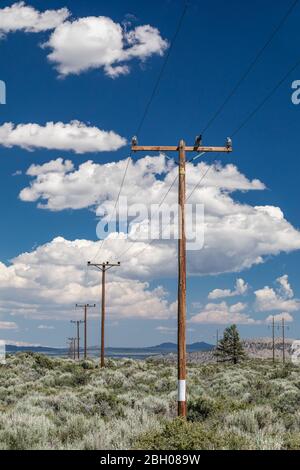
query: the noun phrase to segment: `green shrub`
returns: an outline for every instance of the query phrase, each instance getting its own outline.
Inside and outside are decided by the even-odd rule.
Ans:
[[[54,368],[54,365],[53,360],[52,360],[47,356],[43,354],[35,354],[34,357],[36,366],[39,368],[46,369],[50,370]]]
[[[208,396],[203,395],[196,398],[188,401],[187,407],[188,411],[188,419],[191,421],[201,421],[206,419],[216,413],[218,407],[216,401]]]
[[[236,366],[218,363],[210,364],[191,364],[188,368],[188,421],[175,419],[177,409],[176,364],[158,360],[143,361],[127,360],[109,360],[104,369],[99,369],[97,360],[75,361],[68,359],[53,358],[33,353],[22,353],[8,356],[6,365],[0,369],[0,449],[127,449],[132,448],[184,450],[205,449],[300,449],[300,387],[299,368],[289,365],[285,367],[262,360],[250,360]]]
[[[284,448],[287,450],[300,450],[300,432],[295,432],[297,433],[289,433],[285,435],[284,442]]]
[[[139,437],[135,445],[135,449],[150,450],[200,450],[205,449],[210,450],[217,449],[219,445],[219,440],[217,434],[211,430],[205,428],[202,423],[191,423],[179,418],[173,421],[165,423],[163,429],[160,431],[150,431]]]

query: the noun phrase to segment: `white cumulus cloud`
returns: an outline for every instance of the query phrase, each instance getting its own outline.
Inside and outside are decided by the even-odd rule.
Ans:
[[[162,38],[158,29],[148,25],[139,26],[130,31],[108,17],[101,16],[97,17],[86,17],[71,21],[67,21],[60,25],[54,30],[49,39],[44,45],[52,50],[48,57],[51,62],[55,64],[58,71],[61,76],[72,74],[77,74],[90,69],[103,68],[106,74],[113,78],[129,72],[128,61],[137,58],[143,61],[154,54],[162,56],[168,45],[167,41]]]
[[[283,318],[286,322],[293,322],[293,317],[290,313],[286,312],[283,312],[283,313],[275,315],[269,315],[266,319],[266,323],[269,323],[273,321],[273,318],[275,322],[281,322]]]
[[[89,152],[108,151],[112,151],[118,149],[126,144],[126,140],[112,131],[105,131],[95,127],[91,127],[81,122],[74,120],[69,123],[55,122],[47,122],[44,126],[34,123],[14,125],[10,122],[5,123],[0,126],[0,145],[8,148],[17,146],[27,150],[32,150],[40,148],[51,150],[57,150],[72,151],[78,154]],[[45,166],[46,171],[50,167]],[[68,170],[67,166],[64,170]]]
[[[14,330],[19,328],[15,322],[4,321],[0,321],[0,330]]]
[[[289,282],[288,275],[287,274],[280,277],[276,280],[279,285],[279,291],[282,297],[288,299],[292,298],[294,297],[294,293],[292,288],[291,287]]]
[[[25,5],[25,2],[21,1],[13,4],[11,6],[0,9],[0,37],[12,32],[19,31],[34,33],[54,29],[66,20],[70,14],[67,8],[62,8],[58,10],[47,10],[43,12],[38,11],[34,7]]]
[[[246,294],[248,290],[248,286],[243,279],[239,278],[236,281],[235,289],[234,290],[226,289],[214,289],[213,291],[209,293],[208,298],[212,300],[221,298],[232,297]]]
[[[9,266],[0,262],[0,310],[2,314],[22,315],[28,317],[39,319],[61,319],[70,318],[74,313],[74,303],[88,302],[100,304],[99,271],[90,269],[85,269],[87,261],[95,256],[99,250],[99,242],[83,240],[69,241],[59,237],[50,242],[30,252],[24,253],[15,258]],[[128,276],[130,268],[121,265],[119,269],[111,270],[107,276],[107,308],[110,318],[128,318],[161,319],[173,317],[176,313],[176,303],[169,302],[166,291],[159,285],[152,289],[147,281],[141,281]],[[112,253],[104,251],[102,255],[107,256]],[[98,315],[98,308],[90,315]]]
[[[37,328],[43,330],[51,330],[55,329],[55,327],[51,325],[47,325],[41,324],[40,326],[39,324]]]
[[[276,290],[268,286],[265,287],[256,291],[255,290],[256,302],[256,309],[259,311],[264,311],[279,310],[287,312],[291,312],[300,310],[300,301],[294,298],[294,294],[288,280],[288,276],[284,275],[276,280],[279,286]]]
[[[241,302],[234,304],[230,306],[224,301],[220,303],[209,303],[204,307],[202,311],[197,314],[192,316],[189,323],[221,324],[243,324],[250,325],[259,323],[261,322],[252,318],[246,313],[244,311],[247,305]]]
[[[217,164],[209,166],[203,162],[195,166],[187,164],[187,194],[189,195],[199,180],[199,175],[207,174],[202,186],[197,188],[188,202],[192,204],[204,204],[205,219],[204,226],[199,222],[196,228],[197,233],[204,231],[204,248],[194,252],[188,252],[188,266],[190,274],[217,274],[227,272],[236,272],[260,263],[268,256],[300,249],[300,232],[287,221],[279,208],[254,207],[248,204],[238,202],[235,198],[236,191],[264,190],[264,184],[256,179],[250,180],[231,164],[224,166]],[[44,165],[30,167],[27,174],[33,177],[29,185],[20,192],[21,201],[36,201],[39,207],[53,211],[68,209],[93,209],[101,218],[108,208],[115,204],[124,174],[126,160],[101,164],[88,161],[73,169],[72,164],[58,159]],[[147,221],[151,205],[158,204],[169,190],[165,204],[177,204],[177,184],[170,187],[179,169],[162,155],[153,157],[147,156],[131,163],[122,190],[122,196],[119,210],[120,214],[124,213],[123,198],[126,199],[129,207],[142,203],[147,212],[146,218],[141,220]],[[112,234],[107,242],[108,246],[118,245],[115,253],[121,253],[132,246],[126,258],[128,265],[141,275],[172,275],[177,265],[174,261],[175,243],[169,240],[155,241],[149,245],[149,241],[145,240],[134,242],[121,233],[116,241],[116,234]],[[241,293],[246,287],[240,279],[234,291]],[[165,262],[158,267],[157,260]],[[137,256],[143,251],[142,260]],[[232,294],[231,289],[227,294]]]

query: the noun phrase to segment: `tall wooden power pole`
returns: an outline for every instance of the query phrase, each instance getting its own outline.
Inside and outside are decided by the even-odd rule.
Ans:
[[[80,308],[84,309],[84,321],[83,319],[84,327],[84,359],[87,359],[87,312],[89,308],[95,308],[96,306],[96,304],[76,304],[76,308]]]
[[[80,357],[80,324],[84,322],[81,320],[71,320],[71,324],[72,323],[76,324],[77,328],[77,358],[79,361]]]
[[[121,262],[115,263],[109,263],[108,261],[104,263],[93,263],[89,261],[87,266],[91,267],[91,266],[96,268],[102,272],[102,288],[101,311],[101,340],[100,351],[101,349],[100,358],[100,366],[104,368],[105,362],[105,305],[106,307],[105,300],[105,291],[106,275],[106,271],[113,267],[119,267]]]
[[[197,138],[194,146],[187,146],[182,139],[177,146],[139,146],[135,137],[132,140],[132,146],[131,148],[133,152],[143,151],[150,152],[172,152],[174,151],[179,153],[179,160],[178,164],[179,170],[179,177],[178,196],[179,210],[178,233],[179,237],[178,244],[178,346],[178,416],[186,417],[187,413],[186,404],[186,244],[185,221],[186,185],[185,171],[186,163],[186,152],[196,152],[200,153],[213,152],[217,152],[228,153],[232,151],[231,139],[227,139],[227,145],[223,147],[210,147],[201,145],[201,137]]]

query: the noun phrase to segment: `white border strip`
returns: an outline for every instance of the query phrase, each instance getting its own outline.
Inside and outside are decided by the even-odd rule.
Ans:
[[[178,380],[178,401],[186,401],[186,380]]]

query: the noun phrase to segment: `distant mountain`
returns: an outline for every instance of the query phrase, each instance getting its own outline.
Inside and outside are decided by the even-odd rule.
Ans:
[[[177,353],[177,344],[170,342],[165,342],[154,346],[144,347],[122,347],[110,347],[106,348],[108,355],[116,353],[122,355],[126,355],[126,353],[137,353],[158,354]],[[33,345],[21,346],[6,344],[6,352],[11,353],[28,351],[35,352],[40,352],[51,355],[62,355],[67,352],[67,348],[60,348],[37,346]],[[205,342],[195,342],[187,345],[187,352],[207,351],[211,351],[214,347],[214,346]],[[88,351],[96,353],[99,351],[99,347],[96,346],[88,347]],[[82,353],[82,346],[80,350]]]
[[[20,346],[7,344],[6,347],[6,352],[20,352],[24,351],[41,352],[53,352],[64,351],[65,349],[56,348],[40,346],[30,346],[32,345],[24,346]]]
[[[214,349],[214,346],[208,343],[204,342],[196,342],[191,344],[187,344],[186,348],[188,352],[199,351],[210,351],[210,350]],[[158,345],[147,348],[147,349],[152,350],[156,350],[170,352],[177,352],[177,344],[175,343],[170,342],[166,342]]]

